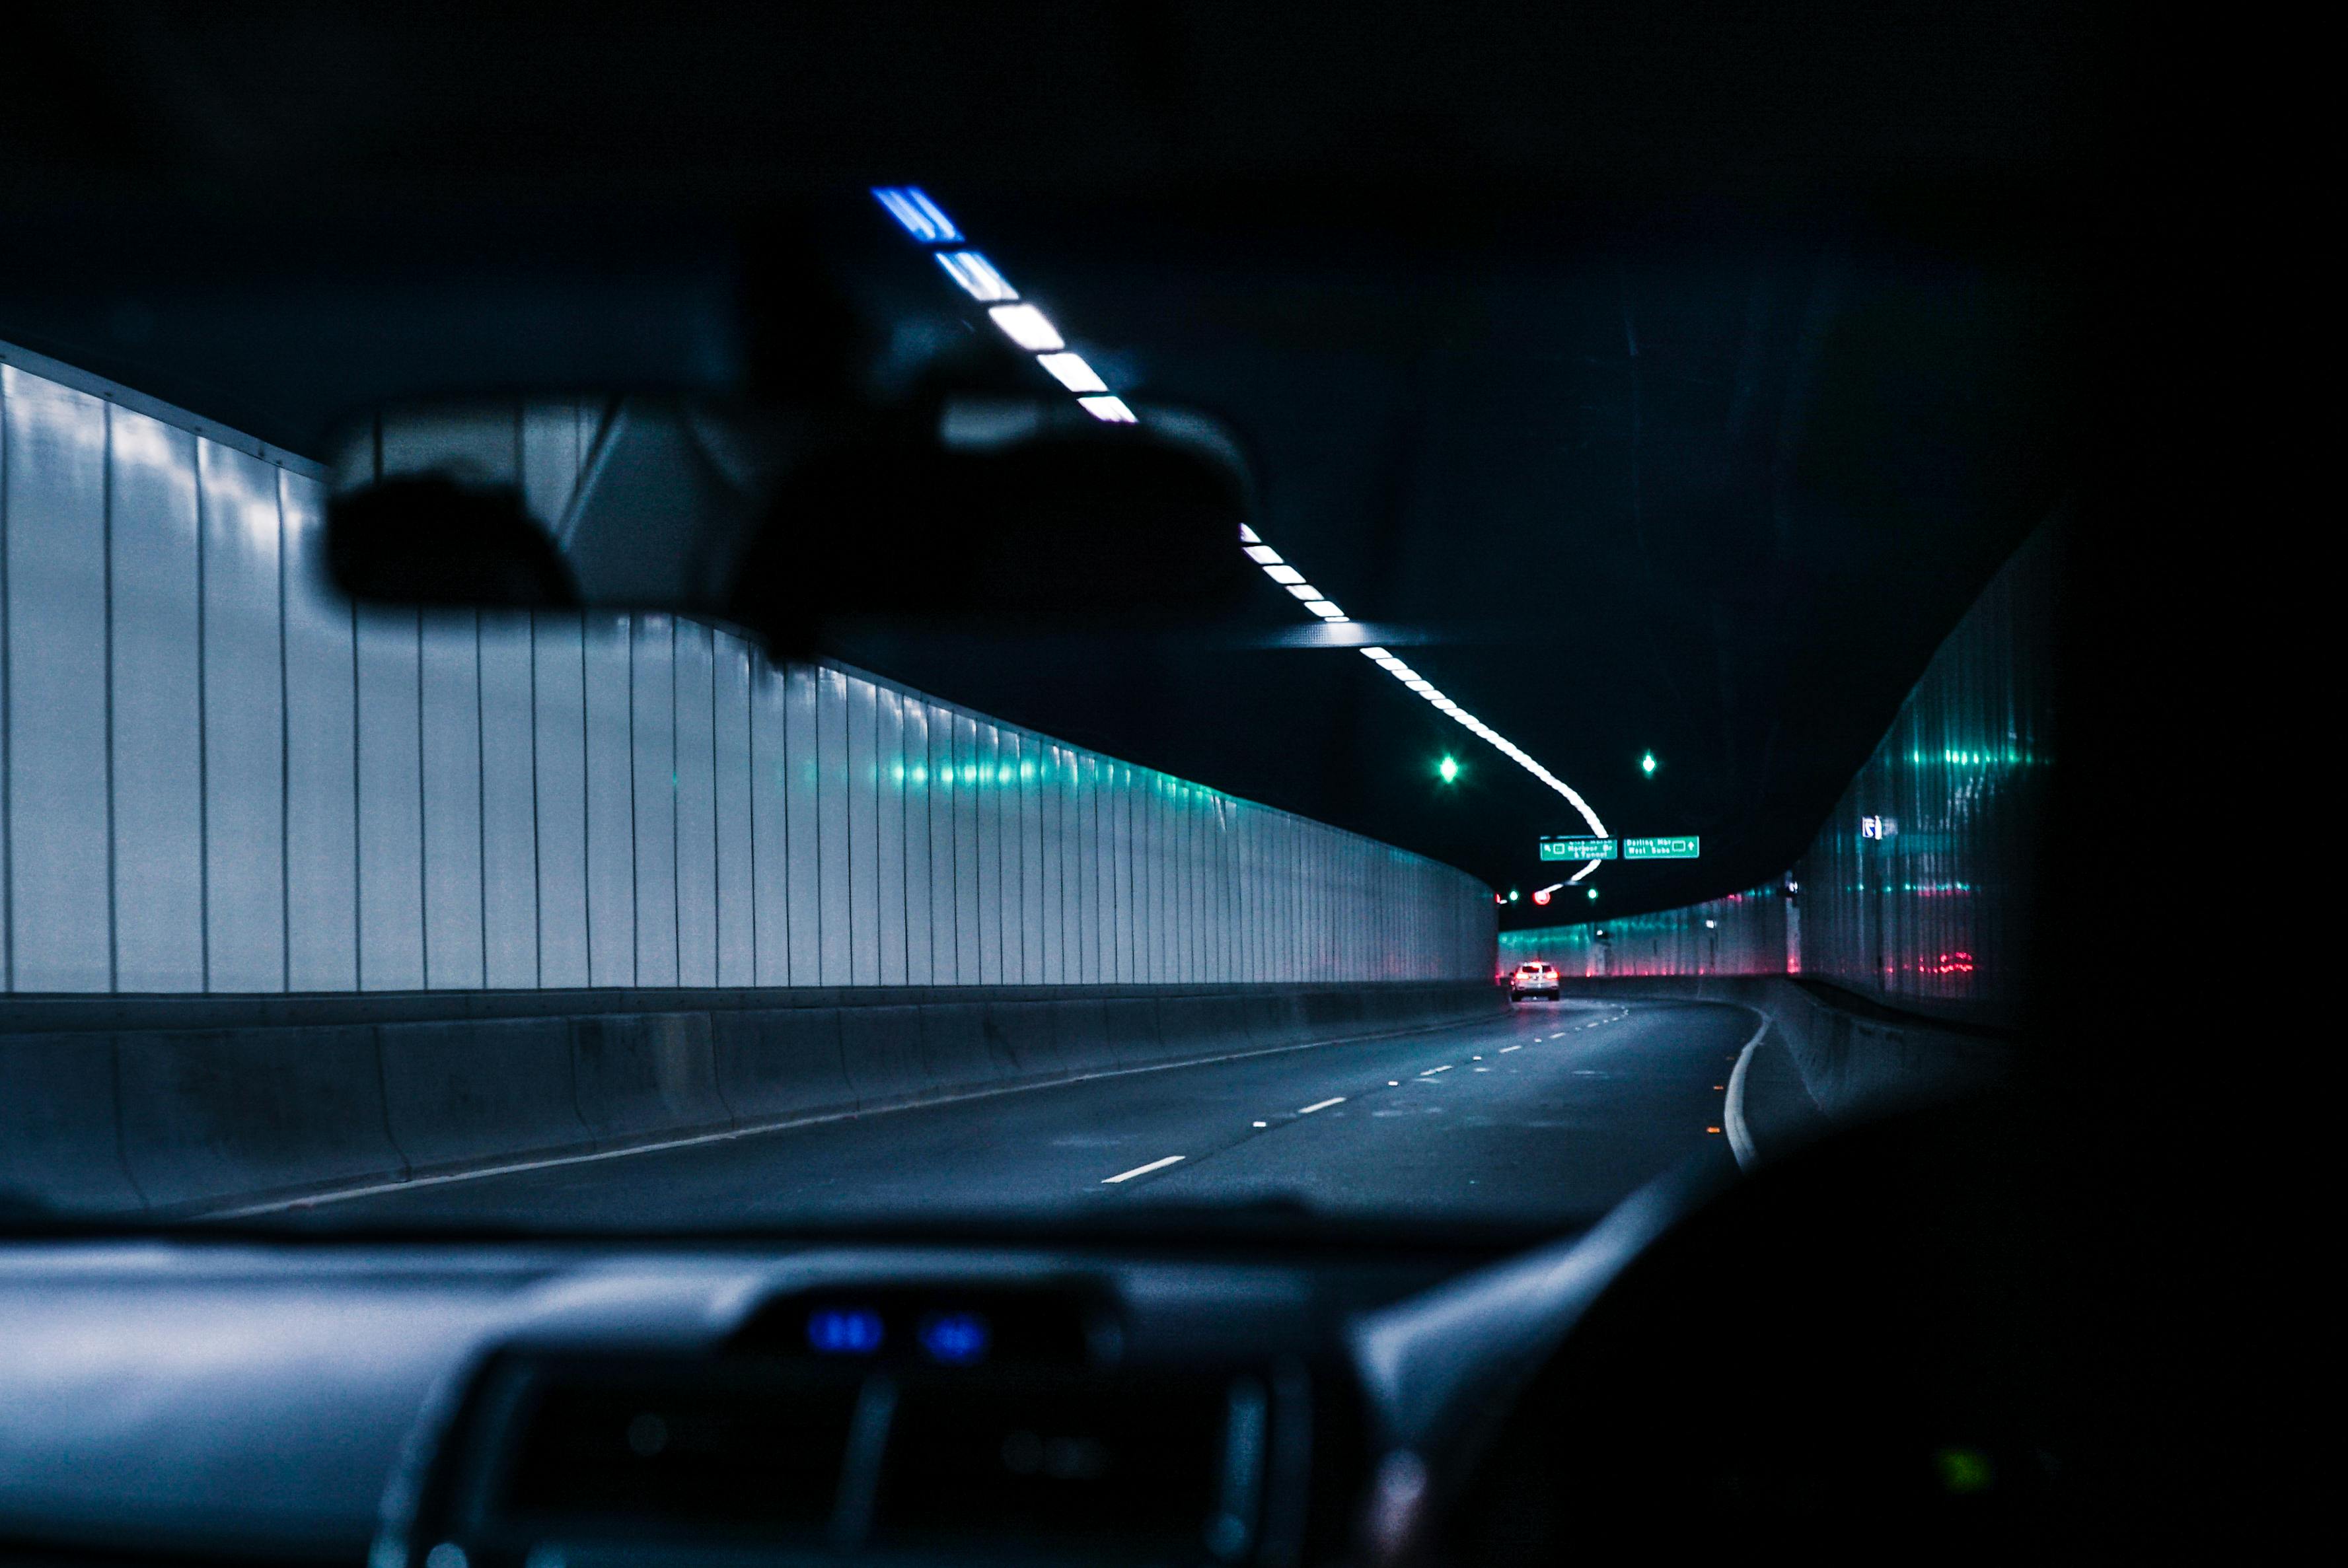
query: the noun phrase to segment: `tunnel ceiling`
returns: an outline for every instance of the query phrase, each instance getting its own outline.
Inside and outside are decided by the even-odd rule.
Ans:
[[[1971,598],[2068,487],[2068,198],[2086,164],[2075,22],[2055,8],[1955,6],[1885,28],[1859,9],[1797,36],[1735,22],[1651,37],[1568,18],[1523,26],[1350,6],[1318,26],[1191,6],[1037,8],[1014,21],[863,7],[837,26],[751,9],[713,14],[695,30],[593,10],[254,7],[35,17],[40,57],[0,138],[11,246],[0,264],[0,334],[303,451],[335,410],[397,390],[590,380],[722,385],[791,327],[773,214],[880,179],[922,182],[1128,394],[1220,414],[1251,448],[1264,536],[1446,691],[1581,790],[1616,834],[1702,834],[1703,860],[1601,870],[1601,900],[1522,917],[1631,913],[1749,886],[1791,864]],[[1072,740],[1421,851],[1527,893],[1546,881],[1535,838],[1581,828],[1567,804],[1348,651],[1273,645],[1302,619],[1270,583],[1248,623],[1176,642],[981,646],[901,641],[839,650],[882,672]],[[870,214],[833,234],[904,320],[953,308]]]

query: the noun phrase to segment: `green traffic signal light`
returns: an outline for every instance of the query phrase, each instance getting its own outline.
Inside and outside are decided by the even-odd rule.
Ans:
[[[1658,762],[1652,751],[1648,751],[1642,756],[1641,766],[1643,774],[1651,778],[1658,768]]]
[[[1444,783],[1448,784],[1455,782],[1460,771],[1460,766],[1453,756],[1447,754],[1441,758],[1437,769],[1438,775]]]
[[[1594,886],[1588,889],[1587,897],[1593,901],[1599,897],[1599,890]]]

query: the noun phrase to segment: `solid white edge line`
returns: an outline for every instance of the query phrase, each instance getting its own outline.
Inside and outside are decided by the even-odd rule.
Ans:
[[[1162,1169],[1182,1161],[1186,1157],[1178,1154],[1161,1158],[1105,1179],[1101,1184],[1119,1184],[1141,1175]]]
[[[1768,1020],[1765,1015],[1759,1028],[1741,1050],[1730,1076],[1724,1110],[1724,1125],[1732,1151],[1741,1169],[1750,1172],[1757,1163],[1759,1156],[1744,1113],[1744,1091],[1748,1063],[1768,1029]]]
[[[1457,1027],[1450,1023],[1220,1054],[1216,1056],[1130,1067],[1112,1068],[1041,1082],[991,1086],[902,1104],[881,1104],[775,1120],[675,1138],[362,1184],[219,1209],[171,1210],[171,1217],[232,1219],[288,1212],[427,1187],[457,1184],[569,1165],[595,1163],[769,1134],[807,1126],[1056,1088],[1108,1078],[1177,1071],[1223,1062],[1324,1048],[1365,1039],[1391,1039]]]
[[[1346,1096],[1336,1096],[1302,1108],[1295,1113],[1299,1115],[1308,1114],[1344,1102]]]

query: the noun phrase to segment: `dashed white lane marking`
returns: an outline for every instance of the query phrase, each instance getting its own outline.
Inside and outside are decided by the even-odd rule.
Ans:
[[[1344,1102],[1346,1097],[1338,1095],[1302,1108],[1295,1113],[1299,1115],[1308,1114]]]
[[[1268,1124],[1267,1121],[1259,1120],[1252,1122],[1252,1126],[1256,1128],[1266,1128]]]
[[[1502,1048],[1500,1053],[1504,1054],[1522,1049],[1520,1045],[1512,1045],[1508,1047]]]
[[[1451,1071],[1453,1064],[1445,1064],[1435,1069],[1429,1070],[1417,1075],[1422,1078],[1431,1077],[1443,1071]]]
[[[1183,1160],[1185,1156],[1177,1154],[1161,1158],[1105,1179],[1102,1184],[1116,1184],[1164,1168]]]

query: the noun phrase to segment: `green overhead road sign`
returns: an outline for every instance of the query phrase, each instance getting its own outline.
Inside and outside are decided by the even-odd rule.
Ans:
[[[1538,846],[1541,861],[1578,861],[1617,858],[1619,842],[1614,838],[1542,836]]]
[[[1623,858],[1627,860],[1700,858],[1700,836],[1632,838],[1622,841]]]

